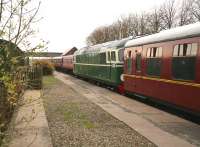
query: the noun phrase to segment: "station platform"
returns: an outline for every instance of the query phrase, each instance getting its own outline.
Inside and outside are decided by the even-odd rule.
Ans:
[[[109,113],[116,118],[123,122],[136,131],[160,147],[189,147],[200,146],[200,125],[197,124],[184,119],[178,116],[169,113],[159,109],[140,102],[132,98],[120,95],[116,93],[105,88],[100,87],[66,74],[55,72],[54,76],[63,82],[75,91],[80,94],[84,96],[91,101]]]

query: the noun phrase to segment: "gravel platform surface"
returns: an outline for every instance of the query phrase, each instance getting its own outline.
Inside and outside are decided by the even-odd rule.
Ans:
[[[118,120],[90,101],[82,95],[76,92],[71,88],[53,77],[44,77],[44,87],[42,96],[44,101],[45,110],[47,117],[49,125],[51,135],[54,147],[154,147],[155,145],[147,139],[132,129],[122,122]]]

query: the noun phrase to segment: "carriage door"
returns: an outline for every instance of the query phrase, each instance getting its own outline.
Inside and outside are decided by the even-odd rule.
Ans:
[[[126,67],[127,74],[131,74],[132,72],[132,51],[130,50],[128,50],[127,53]]]
[[[135,63],[135,67],[136,75],[141,75],[141,63],[142,59],[141,61],[142,58],[141,53],[137,53],[136,56]]]
[[[134,49],[134,53],[133,57],[134,55],[133,59],[134,57],[134,62],[133,66],[134,70],[134,75],[138,76],[136,77],[138,78],[135,78],[133,85],[134,86],[134,90],[139,93],[139,91],[140,93],[142,89],[142,85],[141,82],[142,84],[142,79],[140,77],[142,74],[142,48],[136,48]]]
[[[135,63],[134,67],[135,75],[141,75],[142,65],[142,47],[138,47],[140,48],[135,48],[134,51],[134,55],[135,53],[134,57]]]

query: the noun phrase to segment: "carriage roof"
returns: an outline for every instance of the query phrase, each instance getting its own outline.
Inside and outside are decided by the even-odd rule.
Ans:
[[[171,41],[181,39],[187,38],[196,37],[200,36],[200,22],[199,22],[197,23],[196,23],[184,26],[171,29],[162,31],[158,33],[151,35],[128,41],[125,45],[126,48],[129,47],[137,46],[142,45],[155,43],[167,41]]]

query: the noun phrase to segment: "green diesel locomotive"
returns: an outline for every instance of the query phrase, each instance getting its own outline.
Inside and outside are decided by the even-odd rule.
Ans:
[[[121,91],[123,87],[122,83],[123,65],[124,51],[124,47],[125,43],[130,39],[126,39],[114,41],[102,44],[100,44],[93,46],[85,47],[75,52],[74,57],[74,74],[78,76],[94,80],[98,82],[103,84],[113,86],[111,87],[117,88]]]

